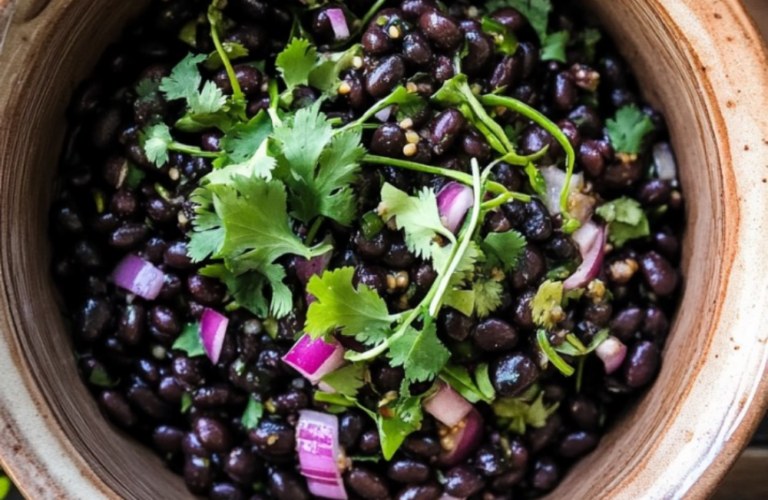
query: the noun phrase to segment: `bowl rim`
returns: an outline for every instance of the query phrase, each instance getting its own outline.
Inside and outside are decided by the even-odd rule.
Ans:
[[[18,368],[27,366],[23,352],[15,336],[20,333],[10,312],[14,292],[6,288],[11,271],[3,261],[0,267],[0,287],[5,288],[0,296],[0,351],[9,355],[0,357],[0,373],[4,373],[5,382],[0,387],[0,448],[0,463],[28,498],[89,498],[118,498],[104,482],[69,445],[59,423],[50,418],[47,399],[39,390],[34,374]],[[749,129],[744,127],[744,116],[736,109],[768,110],[768,54],[755,24],[738,0],[722,0],[715,16],[720,30],[732,30],[744,35],[730,44],[730,53],[739,55],[739,63],[723,68],[702,68],[702,78],[710,86],[705,89],[710,114],[721,123],[719,144],[730,149],[726,153],[732,163],[753,162],[768,166],[768,126],[764,119],[751,118],[762,126]],[[674,498],[704,498],[714,491],[747,443],[768,406],[768,345],[765,329],[755,328],[753,349],[760,353],[762,370],[757,370],[751,384],[741,379],[738,388],[739,404],[714,455],[701,457],[702,463],[688,472],[696,475],[674,492]],[[11,67],[0,86],[0,147],[4,134],[8,134],[20,104],[11,102],[12,89],[9,84],[22,76],[22,70],[6,64],[11,60],[17,60],[40,45],[41,34],[53,24],[54,18],[47,4],[63,7],[77,0],[0,0],[0,67]],[[679,37],[680,42],[693,47],[697,43],[718,43],[712,28],[703,33],[693,30],[714,14],[710,6],[702,6],[700,0],[653,0],[664,5],[660,10],[667,13],[666,21]],[[765,240],[756,227],[744,227],[744,222],[755,222],[743,216],[752,198],[761,195],[754,187],[744,190],[744,196],[725,199],[739,231],[738,243],[750,242],[755,245]],[[743,269],[732,262],[726,281],[732,273],[756,276],[768,273],[768,262],[757,269]],[[748,89],[755,90],[759,87],[766,90],[734,97],[735,81],[750,82]],[[13,225],[0,213],[0,232],[7,232]],[[740,132],[738,145],[727,134],[732,129]],[[31,409],[12,404],[22,400],[32,401]],[[693,17],[693,23],[684,25],[680,13]],[[758,148],[742,150],[742,144],[762,145]],[[26,449],[24,443],[36,442],[36,449]],[[723,103],[716,96],[734,96]],[[7,21],[8,29],[3,47],[4,25]],[[730,189],[722,197],[735,193],[736,189]],[[18,8],[18,16],[11,16],[14,7]]]

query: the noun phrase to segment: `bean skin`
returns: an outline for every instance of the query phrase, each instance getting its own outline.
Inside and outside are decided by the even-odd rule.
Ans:
[[[484,487],[484,481],[470,466],[457,466],[446,473],[446,481],[444,486],[446,494],[456,497],[461,497],[465,498],[473,495],[479,492]]]
[[[214,474],[210,460],[206,458],[197,456],[192,456],[185,459],[184,470],[184,479],[188,489],[194,493],[202,494],[208,490],[213,482]]]
[[[441,494],[441,487],[431,484],[430,485],[414,486],[410,486],[404,489],[397,495],[396,500],[438,500]]]
[[[514,328],[508,323],[500,319],[490,318],[478,324],[473,333],[473,338],[475,343],[480,349],[490,352],[497,352],[509,350],[515,347],[518,342],[518,335]]]
[[[651,251],[643,255],[639,263],[646,283],[654,293],[661,297],[671,295],[677,287],[678,275],[676,270],[667,259],[655,252]]]
[[[457,109],[450,108],[445,110],[435,117],[430,126],[430,135],[434,153],[438,155],[442,155],[452,146],[454,142],[464,129],[466,121],[463,115]]]
[[[184,436],[183,431],[175,427],[164,425],[157,427],[153,433],[153,442],[156,449],[165,453],[178,453],[181,449],[181,443]]]
[[[138,419],[122,393],[112,390],[108,390],[101,393],[99,398],[99,402],[102,408],[113,421],[124,428],[130,428],[134,426],[138,423]]]
[[[370,145],[371,151],[375,154],[388,157],[399,158],[403,156],[403,149],[406,144],[405,132],[402,128],[395,124],[390,123],[386,123],[379,126],[374,133]]]
[[[530,358],[523,354],[518,353],[516,354],[508,354],[496,359],[491,366],[491,380],[498,393],[503,396],[515,397],[521,394],[536,381],[539,375],[539,371],[536,365]]]
[[[531,483],[534,488],[543,491],[548,491],[554,488],[559,480],[560,476],[560,470],[555,461],[549,458],[543,458],[535,461]]]
[[[252,483],[256,475],[258,467],[258,458],[248,448],[238,447],[232,450],[227,456],[224,466],[225,473],[234,481],[241,484],[247,484]]]
[[[346,484],[355,492],[364,498],[375,500],[383,500],[388,497],[389,493],[386,484],[379,475],[365,468],[356,467],[346,474],[345,479]]]
[[[349,411],[340,416],[339,425],[339,436],[340,444],[346,449],[352,449],[360,438],[364,425],[362,415],[353,411]]]
[[[453,19],[437,10],[431,10],[421,15],[419,19],[419,26],[424,33],[439,50],[448,51],[453,51],[458,47],[463,38],[463,33],[457,24]]]
[[[402,49],[402,54],[405,61],[415,66],[423,66],[429,63],[432,59],[433,54],[429,43],[421,32],[413,32],[406,35],[403,40]]]
[[[401,82],[405,75],[405,66],[401,55],[391,55],[382,59],[371,71],[367,72],[365,80],[365,86],[367,91],[372,97],[377,98],[385,97]]]
[[[276,470],[269,474],[268,488],[275,500],[309,500],[310,496],[304,485],[304,481],[299,478],[296,474],[289,472],[280,470]]]
[[[660,362],[660,352],[656,345],[648,341],[640,341],[629,348],[624,364],[624,375],[625,381],[629,387],[636,388],[640,388],[649,384],[653,379],[658,371]]]
[[[270,456],[284,456],[294,452],[295,446],[295,432],[292,426],[286,422],[281,420],[272,420],[266,419],[261,421],[258,427],[249,432],[249,437],[259,450]]]
[[[362,35],[362,45],[364,50],[368,53],[374,55],[381,55],[390,51],[394,45],[391,38],[378,27],[371,27]]]
[[[78,325],[78,331],[82,339],[89,341],[94,341],[102,336],[109,324],[112,313],[111,308],[106,299],[100,298],[91,298],[84,303],[80,310]]]
[[[226,426],[216,419],[204,417],[197,419],[194,423],[194,430],[203,446],[211,452],[219,453],[228,451],[231,445],[231,439],[230,434]]]
[[[587,454],[595,449],[598,443],[597,437],[593,434],[582,431],[578,431],[566,435],[562,438],[558,448],[558,453],[565,458],[573,459],[581,457]]]
[[[390,462],[387,472],[388,477],[393,480],[401,483],[410,484],[420,484],[426,482],[430,476],[430,467],[422,462],[411,459],[401,459]]]

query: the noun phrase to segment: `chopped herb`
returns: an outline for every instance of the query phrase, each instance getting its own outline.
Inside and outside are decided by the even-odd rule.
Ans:
[[[244,429],[248,431],[256,428],[263,416],[264,410],[264,405],[252,397],[249,397],[246,408],[241,418],[241,423]]]
[[[324,392],[319,390],[315,390],[314,397],[315,401],[343,407],[347,408],[351,407],[355,407],[357,404],[353,398],[349,398],[341,394]]]
[[[125,186],[130,190],[134,190],[138,188],[146,176],[146,173],[142,170],[134,165],[129,163],[128,170],[125,180]]]
[[[495,278],[478,278],[472,282],[472,290],[474,293],[475,305],[474,309],[476,314],[479,318],[484,318],[497,309],[502,303],[502,295],[504,290],[502,284]]]
[[[338,369],[324,376],[321,380],[332,388],[338,393],[347,397],[354,398],[357,394],[358,390],[364,386],[366,382],[367,372],[367,366],[363,363],[353,363]]]
[[[281,53],[277,55],[275,62],[276,66],[282,77],[288,89],[287,93],[291,95],[293,88],[299,85],[307,85],[309,82],[309,75],[317,63],[317,53],[315,47],[311,45],[308,40],[300,38],[294,38]]]
[[[466,399],[472,403],[476,403],[482,401],[489,403],[493,401],[495,393],[488,377],[488,364],[480,364],[475,372],[475,381],[471,376],[465,367],[454,365],[446,365],[440,373],[440,378],[450,385],[451,387]]]
[[[492,401],[496,398],[496,393],[491,381],[489,374],[489,363],[479,363],[475,370],[475,378],[478,388],[487,401]]]
[[[101,365],[96,365],[94,369],[91,372],[88,380],[90,384],[100,387],[107,388],[111,388],[117,386],[120,380],[114,380]]]
[[[497,52],[506,55],[514,55],[519,45],[517,38],[514,33],[502,24],[488,17],[483,17],[481,22],[482,26],[482,31],[492,36],[494,40]]]
[[[185,392],[181,397],[181,403],[180,410],[182,414],[188,413],[191,408],[193,404],[193,399],[190,394]]]
[[[596,47],[602,38],[602,34],[599,30],[592,28],[587,28],[582,32],[581,39],[583,44],[586,60],[590,63],[594,63],[596,55]]]
[[[566,62],[566,47],[569,41],[569,33],[566,31],[559,31],[547,35],[543,42],[541,60],[552,60],[562,62]]]
[[[562,373],[566,376],[571,376],[574,372],[574,368],[567,364],[560,356],[550,343],[548,337],[546,330],[540,328],[537,332],[537,340],[539,347],[550,362]]]
[[[365,238],[371,240],[382,231],[385,225],[383,220],[381,218],[374,210],[365,214],[361,219],[361,229]]]
[[[635,105],[625,106],[618,110],[614,118],[607,120],[606,125],[611,143],[613,147],[617,152],[632,156],[638,154],[641,150],[642,144],[646,136],[654,130],[654,125],[650,118]]]
[[[412,382],[422,382],[434,378],[446,364],[451,354],[438,338],[435,324],[427,324],[420,332],[414,328],[408,328],[403,335],[390,344],[389,356],[391,360],[391,365],[404,367],[406,379]]]
[[[533,321],[538,325],[551,329],[563,318],[563,311],[561,306],[563,298],[563,282],[547,280],[539,286],[536,294],[531,302]]]
[[[247,57],[249,53],[248,49],[241,44],[236,42],[223,42],[222,46],[225,52],[231,60]],[[214,71],[219,69],[224,65],[221,56],[218,51],[210,53],[204,63],[206,69]]]
[[[514,270],[517,266],[526,246],[526,240],[522,234],[514,230],[510,230],[502,233],[489,233],[482,242],[481,247],[486,257],[488,264],[492,266],[499,266],[507,273]]]
[[[185,352],[188,357],[198,357],[206,354],[202,343],[199,330],[200,328],[198,323],[190,323],[185,325],[182,332],[173,344],[172,349],[179,350]]]
[[[544,392],[540,391],[538,395],[533,401],[527,400],[523,397],[515,398],[502,398],[495,400],[492,406],[495,414],[502,419],[509,420],[509,430],[517,434],[521,435],[525,434],[527,425],[534,428],[541,428],[545,426],[548,419],[559,408],[559,402],[547,408],[543,400]]]
[[[596,213],[608,223],[608,235],[609,241],[617,247],[622,247],[627,241],[648,236],[650,232],[649,222],[647,217],[640,204],[636,200],[626,197],[622,197],[606,203],[596,209]]]

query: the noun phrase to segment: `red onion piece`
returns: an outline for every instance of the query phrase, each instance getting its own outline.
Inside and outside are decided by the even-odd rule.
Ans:
[[[468,186],[452,181],[445,185],[437,195],[438,209],[442,223],[447,229],[453,233],[457,232],[463,222],[468,210],[473,206],[474,198],[472,189]]]
[[[308,410],[302,410],[296,428],[296,439],[301,473],[307,480],[309,491],[314,495],[325,498],[337,500],[347,500],[347,496],[338,466],[338,460],[343,456],[338,437],[338,418],[334,415]]]
[[[444,466],[453,466],[466,460],[478,447],[481,441],[483,433],[483,420],[481,414],[473,407],[464,420],[459,425],[460,427],[454,436],[455,445],[452,450],[443,452],[438,458],[438,464]]]
[[[546,183],[546,195],[544,201],[551,214],[557,214],[561,212],[560,197],[566,181],[567,173],[555,166],[550,166],[539,169]],[[569,201],[573,194],[576,193],[583,184],[583,174],[573,174],[571,178],[569,189]]]
[[[425,400],[423,405],[424,409],[445,425],[449,427],[455,427],[462,421],[473,408],[469,402],[459,394],[449,385],[441,382],[440,382],[440,387],[436,393]]]
[[[677,180],[677,168],[675,158],[669,143],[661,142],[654,145],[653,150],[653,157],[659,179],[663,180],[672,181]]]
[[[578,230],[573,234],[573,238],[579,247],[582,258],[582,263],[571,276],[564,281],[563,286],[565,290],[569,290],[581,287],[593,280],[600,272],[603,260],[605,243],[605,228],[591,221],[586,223]]]
[[[224,339],[229,321],[227,317],[209,308],[205,308],[200,321],[200,336],[206,353],[214,364],[218,362],[221,352]]]
[[[164,283],[164,273],[150,263],[139,257],[131,254],[125,257],[117,266],[112,275],[112,280],[114,284],[136,295],[148,300],[153,300],[158,296]]]
[[[391,115],[392,110],[393,106],[391,105],[384,108],[379,111],[374,115],[378,120],[382,122],[386,122],[389,118]]]
[[[350,33],[345,15],[341,8],[334,8],[326,10],[326,13],[333,29],[336,41],[346,39],[350,36]]]
[[[620,368],[626,356],[627,348],[619,339],[613,336],[609,336],[596,348],[595,352],[599,358],[603,361],[606,373],[611,374]]]
[[[329,343],[320,338],[313,341],[309,335],[303,335],[282,359],[314,384],[318,383],[323,376],[341,367],[344,363],[344,349],[335,339]]]

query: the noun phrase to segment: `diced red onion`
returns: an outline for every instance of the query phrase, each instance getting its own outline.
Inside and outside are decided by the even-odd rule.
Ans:
[[[653,157],[659,179],[663,180],[672,181],[677,180],[677,169],[675,157],[668,142],[661,142],[654,145],[653,150]]]
[[[438,210],[443,224],[451,233],[456,233],[464,220],[469,209],[473,206],[474,200],[473,190],[469,186],[453,181],[445,185],[437,195]]]
[[[326,13],[333,29],[336,40],[343,40],[348,38],[350,34],[346,18],[342,9],[340,8],[327,9]]]
[[[539,169],[546,183],[546,195],[544,201],[551,214],[557,214],[561,212],[560,197],[566,181],[567,173],[556,166],[550,166]],[[583,174],[573,174],[571,178],[569,189],[569,199],[573,193],[577,192],[583,183]]]
[[[453,435],[454,443],[454,447],[449,451],[444,451],[438,458],[438,464],[445,466],[453,466],[466,460],[478,447],[481,441],[483,433],[483,419],[479,412],[473,408],[459,425],[457,432]]]
[[[282,359],[314,384],[318,383],[325,375],[341,367],[344,363],[344,349],[335,339],[328,343],[321,338],[314,340],[308,335],[303,335]]]
[[[200,321],[200,335],[203,346],[208,356],[214,364],[218,362],[221,352],[224,339],[229,321],[227,317],[209,308],[205,308]]]
[[[382,122],[386,122],[389,118],[391,115],[393,106],[391,105],[384,108],[379,111],[374,115],[378,120]]]
[[[595,351],[597,355],[604,363],[606,373],[611,374],[620,368],[626,356],[627,348],[619,339],[613,336],[609,336],[597,347]]]
[[[338,431],[339,427],[338,418],[334,415],[308,410],[302,410],[296,426],[296,441],[301,473],[307,479],[308,489],[314,495],[325,498],[337,500],[344,500],[348,499],[338,464],[343,455],[339,442]]]
[[[454,427],[462,421],[473,408],[469,402],[459,394],[449,385],[439,381],[440,387],[436,393],[425,400],[423,405],[424,409],[445,425],[449,427]]]
[[[302,257],[296,257],[295,262],[296,274],[301,283],[305,286],[314,275],[320,276],[327,269],[332,257],[332,250],[320,255],[312,258],[308,260]],[[315,301],[315,297],[311,294],[305,293],[306,304],[308,305]],[[328,242],[333,243],[333,239],[327,239]]]
[[[581,287],[585,285],[595,278],[600,272],[603,260],[605,243],[605,231],[604,227],[590,221],[586,223],[573,234],[573,238],[579,247],[582,258],[582,262],[573,274],[564,281],[563,286],[565,290],[569,290]]]
[[[112,280],[114,284],[136,295],[148,300],[153,300],[158,296],[163,286],[165,277],[163,272],[150,263],[139,257],[131,254],[125,257],[117,266],[112,275]]]

